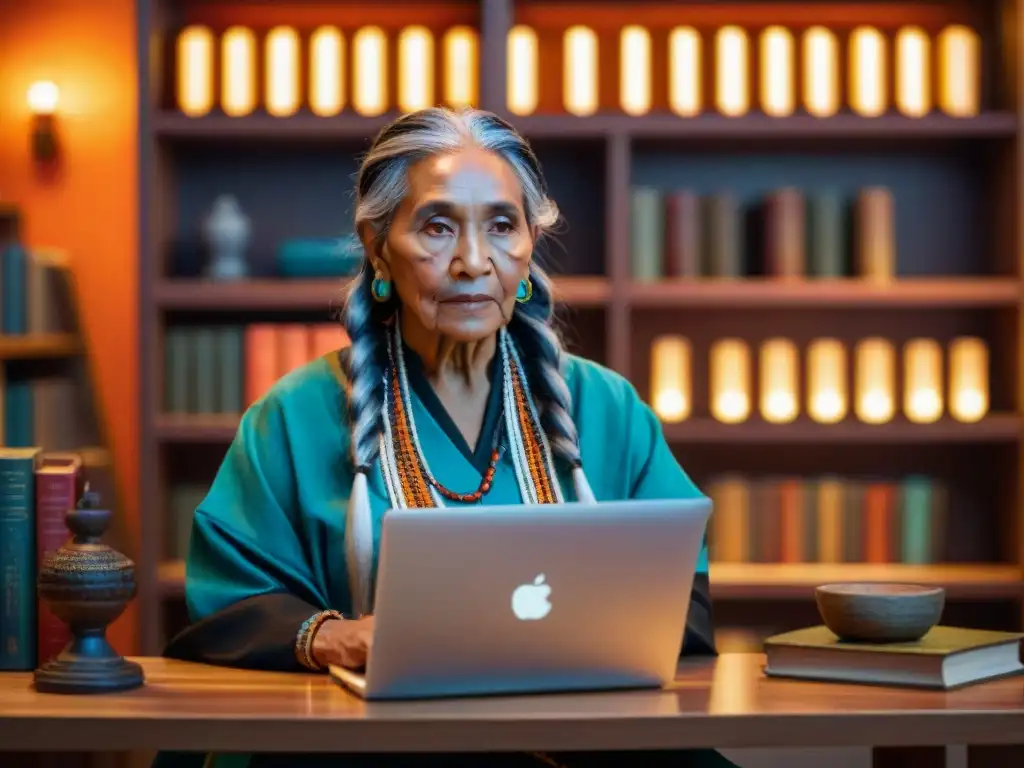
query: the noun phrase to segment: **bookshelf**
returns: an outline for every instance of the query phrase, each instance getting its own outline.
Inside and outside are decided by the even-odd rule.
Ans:
[[[197,0],[157,0],[139,14],[142,172],[140,443],[144,508],[140,583],[143,653],[157,653],[181,616],[182,562],[166,554],[168,488],[180,478],[208,483],[237,425],[236,415],[166,415],[162,409],[163,332],[172,325],[327,320],[344,287],[344,280],[284,280],[273,275],[271,244],[287,236],[327,236],[348,219],[348,180],[367,141],[397,113],[360,117],[347,104],[340,114],[324,119],[303,109],[288,118],[265,114],[184,116],[174,103],[174,37],[186,24],[206,24],[216,32],[238,23],[261,33],[278,24],[294,25],[303,39],[320,24],[337,24],[348,38],[363,25],[380,25],[392,46],[399,29],[420,23],[439,35],[454,25],[470,25],[479,34],[479,105],[509,118],[534,144],[569,226],[547,254],[570,347],[624,374],[647,396],[652,339],[665,332],[683,332],[700,350],[719,337],[735,336],[756,344],[771,334],[803,344],[825,330],[848,343],[876,333],[899,343],[920,334],[943,341],[968,333],[985,339],[991,359],[991,412],[979,422],[915,424],[899,417],[876,427],[850,417],[835,426],[810,422],[721,424],[701,409],[663,430],[684,467],[702,484],[726,470],[762,474],[849,472],[869,475],[936,474],[952,483],[951,513],[982,557],[928,565],[837,563],[714,563],[711,578],[720,616],[730,624],[752,604],[776,620],[795,604],[793,622],[805,619],[814,584],[847,579],[896,580],[941,584],[949,590],[952,611],[969,602],[979,623],[1020,626],[1024,593],[1024,496],[1019,486],[1024,450],[1024,355],[1020,351],[1024,306],[1018,215],[1024,170],[1019,151],[1021,110],[1014,89],[1021,76],[1016,43],[1023,29],[1015,2],[996,6],[973,3],[693,3],[685,7],[666,2],[580,4],[501,0],[416,4],[204,2]],[[784,184],[813,187],[825,175],[847,190],[874,183],[893,188],[901,207],[898,276],[886,285],[858,279],[631,279],[630,192],[633,186],[710,188],[714,180],[748,198]],[[725,118],[710,102],[714,91],[712,34],[726,24],[757,32],[774,23],[802,34],[812,23],[835,29],[845,57],[852,20],[889,32],[911,23],[932,34],[952,23],[977,29],[982,51],[980,110],[972,116],[884,114],[868,118],[844,109],[830,117],[813,117],[799,107],[788,117],[768,117],[753,98],[747,115]],[[515,23],[535,29],[542,72],[563,70],[562,34],[577,23],[593,28],[599,47],[597,109],[587,116],[568,115],[562,105],[562,77],[540,77],[533,114],[513,116],[506,107],[506,37]],[[253,279],[235,285],[203,281],[197,227],[214,196],[234,192],[254,222]],[[704,110],[693,118],[672,114],[667,98],[667,32],[684,23],[704,34]],[[628,116],[618,105],[618,33],[641,17],[652,33],[650,113]],[[694,361],[694,401],[705,400],[706,365],[699,354]],[[756,94],[756,44],[751,36],[751,81]],[[389,93],[396,92],[393,65],[388,74]]]

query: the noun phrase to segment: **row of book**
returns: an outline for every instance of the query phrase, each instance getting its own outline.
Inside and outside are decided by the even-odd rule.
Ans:
[[[638,281],[653,281],[666,277],[696,278],[701,277],[732,278],[751,276],[794,278],[808,276],[830,278],[855,276],[870,280],[890,280],[896,271],[895,206],[892,191],[883,187],[863,188],[850,199],[838,190],[805,191],[788,187],[770,192],[764,199],[750,206],[729,191],[703,195],[691,189],[662,190],[639,185],[631,190],[631,276]],[[749,242],[751,232],[760,242]]]
[[[260,323],[244,326],[171,326],[166,329],[164,372],[164,409],[167,414],[240,414],[263,395],[281,377],[321,356],[338,350],[347,344],[347,335],[339,324]]]
[[[9,335],[69,333],[75,330],[67,257],[63,251],[51,250],[29,250],[15,240],[5,244],[0,254],[0,331]]]
[[[70,640],[69,629],[37,598],[36,585],[39,569],[48,555],[62,546],[71,537],[65,519],[66,512],[77,504],[88,475],[82,457],[72,453],[43,451],[40,447],[0,448],[0,571],[3,581],[0,591],[0,671],[29,671],[56,656]],[[101,494],[101,502],[110,501]],[[91,488],[94,477],[88,476]]]
[[[100,435],[91,398],[84,365],[76,359],[59,371],[44,371],[34,375],[24,370],[6,370],[0,365],[0,433],[4,446],[17,448],[41,445],[50,450],[77,450],[83,447],[96,445]]]
[[[949,492],[942,482],[926,476],[910,476],[897,481],[869,480],[833,476],[815,477],[750,478],[738,475],[723,475],[709,482],[706,490],[715,505],[708,533],[709,558],[722,563],[880,563],[935,564],[947,560],[946,524]]]

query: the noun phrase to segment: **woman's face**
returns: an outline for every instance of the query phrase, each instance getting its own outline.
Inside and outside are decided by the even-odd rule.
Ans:
[[[474,147],[426,159],[411,167],[408,180],[409,192],[398,209],[383,247],[374,252],[373,265],[393,286],[404,309],[403,325],[413,327],[460,342],[479,341],[493,334],[512,317],[519,282],[528,277],[534,238],[523,208],[521,187],[509,166],[497,155]]]

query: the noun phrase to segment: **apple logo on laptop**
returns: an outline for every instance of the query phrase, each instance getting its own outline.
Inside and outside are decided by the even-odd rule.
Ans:
[[[520,585],[512,593],[511,604],[512,610],[517,619],[524,621],[533,621],[543,619],[550,611],[552,607],[549,597],[551,592],[551,587],[545,583],[545,574],[539,574],[533,582]]]

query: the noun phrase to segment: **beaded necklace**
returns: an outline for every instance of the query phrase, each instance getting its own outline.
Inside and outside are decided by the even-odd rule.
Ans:
[[[399,325],[396,321],[388,335],[389,369],[386,376],[384,403],[382,409],[384,428],[381,435],[380,449],[381,463],[390,502],[393,508],[421,508],[445,505],[444,500],[473,503],[481,500],[491,488],[502,448],[497,441],[501,433],[499,429],[488,467],[476,492],[460,493],[447,489],[433,476],[421,447],[410,403],[410,393]],[[563,497],[555,475],[550,448],[539,421],[517,351],[508,332],[502,329],[499,333],[497,354],[502,356],[502,380],[494,384],[502,387],[504,429],[522,500],[530,504],[562,502]]]

